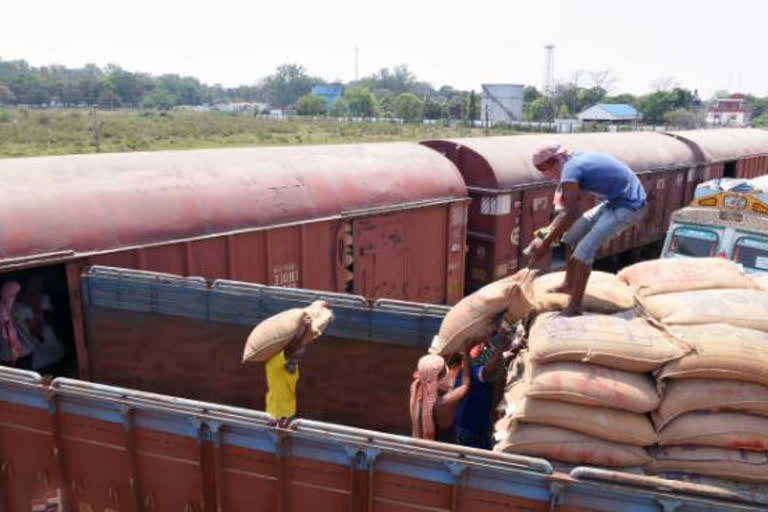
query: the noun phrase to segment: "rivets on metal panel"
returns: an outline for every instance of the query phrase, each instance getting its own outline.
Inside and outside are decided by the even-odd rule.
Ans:
[[[350,445],[345,445],[344,448],[346,453],[350,460],[350,465],[354,468],[364,470],[369,468],[369,467],[382,451],[376,448],[366,448]]]
[[[119,492],[117,488],[113,487],[109,487],[108,490],[108,494],[109,498],[112,503],[117,505],[119,502]]]
[[[145,496],[144,503],[144,509],[150,511],[155,509],[155,500],[152,494],[149,494]]]

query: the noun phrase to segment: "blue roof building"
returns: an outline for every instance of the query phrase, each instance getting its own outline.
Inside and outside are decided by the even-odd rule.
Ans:
[[[336,101],[339,98],[343,95],[344,86],[337,84],[326,84],[322,85],[316,85],[312,87],[311,94],[321,97],[326,101],[326,107],[330,108]]]
[[[639,120],[640,116],[636,109],[632,106],[627,104],[596,104],[577,115],[579,120],[584,121],[603,121],[615,123],[624,122],[633,122]]]

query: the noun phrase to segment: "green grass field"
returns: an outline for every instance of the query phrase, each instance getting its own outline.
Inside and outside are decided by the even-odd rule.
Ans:
[[[507,129],[487,130],[460,125],[454,126],[415,124],[398,124],[386,122],[340,122],[334,119],[302,120],[276,120],[256,117],[247,113],[199,112],[181,110],[164,113],[152,111],[109,111],[78,109],[7,109],[0,109],[0,157],[12,157],[107,152],[150,151],[156,150],[271,145],[316,144],[392,141],[415,141],[433,138],[460,137],[509,134],[516,133]]]

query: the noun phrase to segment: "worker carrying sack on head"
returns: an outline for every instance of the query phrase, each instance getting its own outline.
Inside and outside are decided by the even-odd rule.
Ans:
[[[281,426],[286,427],[296,414],[296,386],[299,379],[299,362],[303,357],[308,344],[318,338],[333,319],[333,313],[325,301],[315,301],[309,307],[289,309],[264,320],[254,328],[247,339],[243,354],[242,362],[265,362],[266,377],[268,390],[266,394],[266,411],[277,420]]]
[[[542,238],[535,237],[524,252],[531,255],[531,263],[539,260],[561,236],[567,250],[567,267],[564,282],[551,291],[570,294],[570,301],[562,314],[569,316],[581,314],[583,296],[596,253],[602,244],[628,226],[642,220],[646,209],[646,194],[641,183],[633,171],[625,164],[612,156],[596,152],[569,152],[559,144],[551,144],[538,149],[533,156],[533,164],[547,178],[558,182],[562,193],[563,210],[554,219],[547,234]],[[579,202],[579,195],[582,190],[600,196],[603,200],[594,207],[582,214]]]

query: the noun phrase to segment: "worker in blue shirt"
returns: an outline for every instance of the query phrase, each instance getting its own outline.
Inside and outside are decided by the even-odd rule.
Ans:
[[[568,251],[566,274],[563,284],[551,291],[570,294],[569,305],[562,311],[565,316],[581,315],[583,297],[594,259],[599,248],[607,241],[627,227],[640,221],[647,210],[646,193],[636,174],[625,164],[612,156],[597,152],[571,152],[557,144],[549,144],[535,152],[532,159],[535,167],[547,178],[559,183],[563,208],[557,215],[543,238],[536,237],[525,250],[534,262],[545,255],[552,244],[561,238]],[[601,202],[582,214],[579,197],[581,191],[587,191],[601,198]]]
[[[461,400],[456,409],[454,425],[457,444],[477,448],[491,449],[492,445],[491,440],[492,410],[496,384],[504,373],[503,354],[511,347],[512,339],[512,327],[503,319],[498,330],[489,340],[484,340],[470,350],[470,361],[471,369],[469,373],[471,382],[468,394]],[[458,374],[453,388],[458,388],[461,384],[462,376]]]

